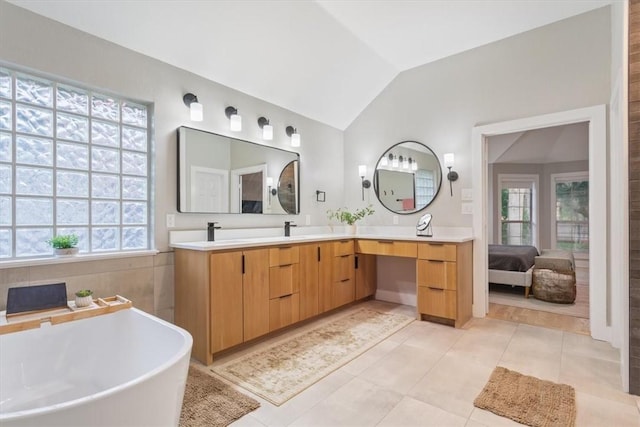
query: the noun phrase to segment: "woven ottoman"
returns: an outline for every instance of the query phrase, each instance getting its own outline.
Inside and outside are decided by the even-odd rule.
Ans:
[[[574,267],[574,258],[572,252],[567,251],[543,249],[540,256],[535,257],[535,265],[533,274],[531,290],[535,298],[548,302],[569,304],[575,302],[576,294],[576,283]]]

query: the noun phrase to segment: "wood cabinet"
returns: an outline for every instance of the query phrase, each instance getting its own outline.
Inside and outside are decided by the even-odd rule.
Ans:
[[[331,276],[332,246],[331,242],[318,242],[311,244],[304,244],[299,246],[299,253],[300,289],[299,293],[300,305],[299,320],[304,320],[324,312],[330,309],[331,287]]]
[[[418,243],[417,278],[417,289],[418,311],[420,316],[431,316],[447,320],[456,327],[460,327],[471,318],[472,308],[472,242],[458,243],[442,243],[423,242]]]
[[[243,314],[244,328],[243,341],[247,341],[265,334],[269,332],[269,309],[270,287],[270,270],[268,261],[269,253],[268,249],[243,250],[244,261],[243,288]]]
[[[362,254],[359,253],[355,255],[355,299],[358,300],[375,295],[377,284],[377,270],[376,266],[377,260],[376,255]]]
[[[300,301],[299,296],[300,285],[299,262],[299,246],[288,246],[284,247],[269,248],[269,288],[268,319],[269,331],[273,331],[289,325],[299,321],[299,305]]]
[[[330,307],[333,309],[355,301],[355,272],[354,249],[354,244],[353,240],[345,240],[343,241],[337,241],[333,243],[332,279],[331,292],[331,302]]]
[[[376,240],[364,239],[358,239],[356,242],[356,252],[364,254],[394,256],[416,258],[417,256],[417,242],[411,242],[383,239]]]
[[[242,343],[244,338],[243,325],[243,252],[226,252],[224,253],[214,253],[210,255],[210,295],[211,319],[210,352],[217,352],[233,346]]]

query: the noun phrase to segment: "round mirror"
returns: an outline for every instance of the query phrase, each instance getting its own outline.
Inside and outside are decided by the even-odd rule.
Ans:
[[[295,160],[288,163],[283,169],[280,175],[277,188],[278,200],[285,212],[289,214],[299,214],[299,208],[296,189],[298,185],[298,161]]]
[[[442,177],[442,172],[439,160],[433,151],[423,144],[415,141],[403,141],[393,146],[382,155],[377,163],[374,175],[374,191],[381,204],[392,212],[400,214],[409,214],[417,212],[427,207],[436,197],[440,188]]]

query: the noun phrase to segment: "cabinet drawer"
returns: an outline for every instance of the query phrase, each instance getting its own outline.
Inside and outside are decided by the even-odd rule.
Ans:
[[[299,263],[299,246],[289,246],[285,247],[269,248],[269,267],[288,265],[289,264],[295,264]]]
[[[278,298],[271,299],[269,302],[269,330],[273,331],[292,324],[299,321],[299,293],[294,293],[294,294]]]
[[[457,312],[456,308],[457,296],[455,291],[454,291],[422,286],[418,286],[418,309],[419,313],[450,319],[456,319]]]
[[[271,267],[269,270],[269,298],[276,298],[294,293],[299,291],[299,264],[288,264],[290,265],[283,266]]]
[[[413,242],[406,242],[390,240],[357,240],[356,247],[356,252],[365,254],[382,255],[417,258],[417,243]]]
[[[340,256],[352,254],[354,253],[354,241],[351,239],[347,240],[342,240],[333,242],[333,256]]]
[[[345,279],[345,280],[333,283],[331,290],[331,296],[332,308],[336,308],[349,303],[355,301],[355,281],[352,279]]]
[[[456,290],[457,286],[457,271],[455,262],[428,260],[419,259],[417,262],[417,282],[418,286],[423,286],[451,290]]]
[[[426,259],[448,261],[456,261],[456,250],[457,246],[455,244],[433,243],[428,243],[424,242],[418,244],[418,259]]]
[[[353,279],[355,275],[354,255],[342,255],[344,256],[334,257],[333,262],[332,268],[333,274],[333,282],[337,282],[342,281],[348,279]]]

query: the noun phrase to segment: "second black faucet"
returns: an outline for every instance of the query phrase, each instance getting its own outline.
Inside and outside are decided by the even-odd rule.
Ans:
[[[296,227],[296,226],[293,221],[285,221],[284,226],[284,236],[286,237],[290,237],[290,228],[292,227]]]

